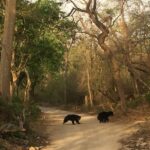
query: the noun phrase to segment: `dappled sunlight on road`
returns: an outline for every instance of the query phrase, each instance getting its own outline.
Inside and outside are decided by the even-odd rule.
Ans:
[[[50,140],[50,145],[42,149],[43,150],[117,150],[119,149],[121,145],[120,146],[119,140],[123,137],[124,137],[130,133],[133,132],[132,127],[132,126],[128,124],[106,123],[100,124],[97,119],[96,116],[91,116],[83,114],[78,114],[82,116],[80,123],[82,124],[72,125],[71,121],[65,124],[62,124],[64,116],[71,112],[61,111],[63,110],[58,110],[54,108],[45,108],[47,109],[42,108],[44,112],[48,115],[50,120],[54,120],[56,121],[49,123],[52,125],[50,126],[46,126],[45,128]]]

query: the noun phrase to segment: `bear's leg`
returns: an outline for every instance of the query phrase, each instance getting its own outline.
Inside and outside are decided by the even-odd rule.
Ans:
[[[71,120],[73,125],[75,125],[74,120]]]
[[[103,115],[100,119],[100,123],[104,123],[108,122],[108,117],[104,116]]]
[[[79,120],[78,119],[74,120],[76,121],[76,123],[80,124]]]
[[[102,121],[104,124],[106,122],[105,118],[103,118]]]
[[[99,120],[100,124],[101,123],[103,122],[103,118],[101,117]]]
[[[109,122],[109,118],[108,119],[107,117],[106,122]]]
[[[109,121],[108,117],[106,117],[103,119],[105,123],[108,122],[109,122]]]

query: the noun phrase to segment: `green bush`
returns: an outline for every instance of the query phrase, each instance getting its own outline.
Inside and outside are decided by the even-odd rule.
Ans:
[[[150,93],[146,93],[148,94],[145,94],[145,99],[150,105]]]
[[[15,114],[15,116],[23,117],[23,112],[25,116],[25,123],[30,121],[33,120],[37,119],[41,112],[40,110],[34,102],[32,101],[23,102],[20,98],[15,96],[16,97],[13,97],[11,106],[14,114]]]
[[[28,126],[29,122],[32,120],[33,120],[37,119],[41,112],[40,110],[34,102],[30,101],[26,102],[22,101],[19,97],[15,96],[11,99],[13,100],[9,103],[6,102],[2,100],[0,100],[0,117],[3,117],[3,121],[11,122],[17,125],[19,124],[19,120],[21,119],[24,123],[24,124]],[[7,120],[5,119],[6,117],[7,119]]]
[[[12,108],[13,113],[16,118],[19,117],[21,116],[19,115],[21,115],[24,108],[24,105],[22,101],[18,96],[14,96],[12,99],[12,102],[10,104],[11,110]]]
[[[7,102],[2,100],[1,98],[0,101],[0,121],[2,122],[13,121],[14,119],[13,115],[13,111],[11,107]]]
[[[36,104],[32,101],[30,101],[27,106],[26,109],[26,116],[27,120],[34,120],[38,118],[40,116],[41,112],[41,111],[37,105],[38,104]]]
[[[127,107],[130,108],[135,108],[141,104],[143,100],[143,98],[142,97],[138,97],[138,98],[131,100],[127,102]]]

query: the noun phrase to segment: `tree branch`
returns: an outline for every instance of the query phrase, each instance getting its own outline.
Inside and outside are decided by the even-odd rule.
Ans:
[[[114,102],[117,100],[114,99],[109,95],[105,92],[100,89],[97,90],[101,93],[101,94]]]
[[[1,0],[2,2],[3,7],[6,8],[6,4],[4,0]]]
[[[69,16],[74,14],[76,11],[75,7],[74,9],[73,7],[70,12],[65,16],[64,17],[64,18],[69,17]]]
[[[97,2],[98,1],[94,0],[93,8],[93,12],[97,11],[96,10]]]
[[[90,6],[92,2],[92,0],[89,0],[86,6],[86,10],[89,11],[90,11]]]
[[[80,33],[86,34],[96,39],[97,39],[99,38],[95,35],[85,31],[84,32],[80,32]]]
[[[77,3],[75,3],[71,0],[70,1],[74,6],[75,8],[73,9],[75,9],[82,12],[88,12],[85,10],[80,8],[75,4]]]
[[[112,27],[114,25],[117,20],[121,15],[121,13],[111,22],[113,23],[109,26]]]

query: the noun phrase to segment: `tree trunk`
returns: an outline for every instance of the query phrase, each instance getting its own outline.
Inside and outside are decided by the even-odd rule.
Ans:
[[[84,102],[85,107],[87,108],[88,106],[88,97],[89,96],[85,95]]]
[[[87,83],[88,99],[89,103],[89,107],[93,107],[93,95],[91,85],[92,87],[91,82],[91,71],[92,65],[91,67],[92,62],[91,59],[91,55],[90,50],[86,49],[85,54],[86,67],[86,71]]]
[[[16,0],[6,0],[5,21],[4,19],[4,30],[2,42],[1,60],[1,86],[2,98],[5,100],[10,100],[12,95],[11,94],[11,63],[12,59],[13,45],[13,38],[15,22],[16,10]]]
[[[31,83],[30,91],[29,92],[31,97],[34,97],[35,95],[35,91],[36,83]]]
[[[29,101],[30,97],[30,92],[31,82],[29,74],[27,70],[28,69],[24,69],[24,73],[25,72],[27,77],[27,81],[26,86],[24,90],[24,102],[25,102]]]
[[[67,88],[68,88],[68,84],[67,79],[68,81],[67,77],[68,79],[68,49],[67,49],[65,57],[65,64],[64,77],[64,101],[66,105],[68,100],[67,99],[68,92],[67,94],[68,91]]]
[[[120,70],[117,60],[116,60],[112,51],[110,47],[108,47],[106,43],[105,42],[105,41],[108,36],[109,32],[109,28],[106,26],[100,21],[99,20],[97,16],[97,14],[95,10],[96,10],[96,1],[94,1],[93,8],[94,14],[90,9],[90,5],[88,5],[87,10],[87,11],[89,15],[89,16],[93,22],[99,29],[101,32],[98,36],[97,38],[99,46],[103,49],[106,56],[110,61],[111,64],[109,65],[112,67],[112,71],[115,82],[116,82],[117,90],[121,103],[121,107],[123,112],[125,113],[126,109],[125,98],[125,93],[121,80],[120,74]],[[91,1],[89,0],[89,4],[91,4]]]
[[[122,82],[121,83],[120,69],[115,58],[113,56],[112,59],[112,64],[113,70],[113,74],[117,88],[118,93],[120,100],[121,104],[121,108],[124,113],[126,112],[126,104],[125,100],[126,102],[125,95],[125,94]]]
[[[131,78],[133,82],[134,95],[139,95],[139,90],[137,80],[138,82],[138,78],[136,77],[137,75],[132,65],[129,54],[130,52],[130,44],[128,43],[131,43],[130,40],[129,30],[125,19],[124,12],[124,4],[125,0],[121,0],[120,3],[120,8],[122,13],[121,14],[121,26],[120,26],[123,37],[123,41],[124,45],[123,46],[125,51],[124,54],[124,60],[125,58],[126,65],[128,68],[128,70],[130,74]]]
[[[87,76],[87,83],[88,91],[89,99],[89,103],[90,107],[93,107],[93,98],[91,89],[90,76],[89,69],[88,66],[86,70]]]

